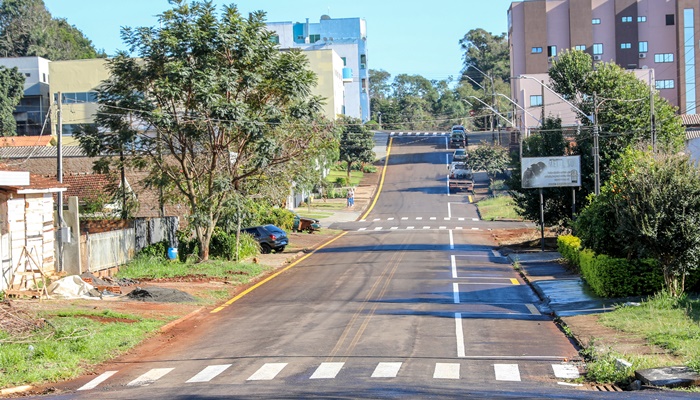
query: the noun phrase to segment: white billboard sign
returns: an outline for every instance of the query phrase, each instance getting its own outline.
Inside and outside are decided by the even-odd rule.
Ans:
[[[522,188],[574,187],[581,186],[581,179],[580,156],[561,156],[559,157],[535,157],[529,158],[523,157],[521,163],[521,174]]]

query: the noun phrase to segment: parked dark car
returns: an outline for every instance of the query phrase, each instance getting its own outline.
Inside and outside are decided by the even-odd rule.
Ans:
[[[265,254],[269,253],[273,250],[278,253],[281,253],[285,248],[288,243],[288,237],[285,231],[278,227],[272,224],[268,225],[244,228],[240,231],[252,235],[259,244],[261,248],[261,252]]]

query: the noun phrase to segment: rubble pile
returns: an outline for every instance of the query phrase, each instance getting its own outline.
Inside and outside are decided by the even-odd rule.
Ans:
[[[138,287],[129,293],[127,296],[132,299],[141,301],[152,302],[172,302],[176,303],[191,302],[197,301],[194,297],[187,293],[179,290],[154,286],[150,286],[145,288]]]

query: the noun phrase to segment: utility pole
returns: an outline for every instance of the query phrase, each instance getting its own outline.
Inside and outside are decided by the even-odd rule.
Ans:
[[[594,127],[593,125],[594,135],[593,155],[594,161],[594,176],[595,174],[594,192],[596,196],[600,194],[600,182],[599,159],[599,130],[597,108],[597,93],[594,92],[593,96],[594,114]]]
[[[59,183],[63,183],[63,168],[62,145],[62,92],[57,92],[57,179]],[[63,265],[63,229],[64,225],[63,212],[63,193],[59,192],[57,196],[57,212],[59,232],[58,233],[58,271],[60,272],[64,270]]]
[[[541,82],[541,88],[542,106],[541,125],[544,123],[545,119],[545,84],[543,79]]]

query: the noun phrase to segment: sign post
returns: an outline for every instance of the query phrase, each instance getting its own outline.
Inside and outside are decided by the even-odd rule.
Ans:
[[[526,189],[531,188],[538,188],[540,197],[541,249],[545,251],[544,240],[544,203],[543,188],[564,187],[581,187],[581,179],[580,156],[559,156],[557,157],[525,157],[521,158],[521,176],[522,188]]]

